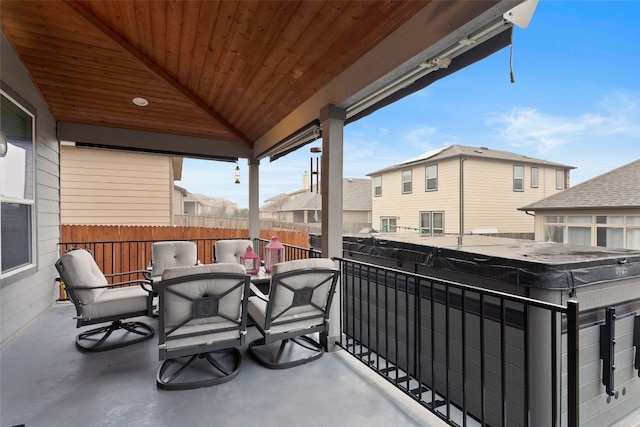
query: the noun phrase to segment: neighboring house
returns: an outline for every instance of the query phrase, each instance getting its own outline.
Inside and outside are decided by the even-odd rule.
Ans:
[[[260,215],[259,213],[260,220],[276,221],[280,222],[285,220],[285,215],[282,211],[282,207],[290,198],[290,196],[284,193],[282,193],[266,200],[265,199],[264,205],[260,209]]]
[[[187,192],[187,193],[183,201],[184,205],[184,215],[206,216],[222,218],[227,217],[232,217],[237,209],[237,203],[221,198],[213,198],[200,194]]]
[[[495,234],[528,237],[533,237],[534,228],[533,217],[517,209],[522,206],[555,194],[569,187],[570,170],[574,167],[508,152],[479,147],[453,145],[440,149],[434,150],[399,164],[368,174],[372,179],[372,226],[384,232],[417,232],[431,234]]]
[[[521,212],[535,212],[535,239],[540,240],[581,245],[636,249],[640,249],[640,159],[577,185],[560,193],[520,208]]]
[[[177,215],[184,215],[184,201],[188,194],[187,190],[179,186],[174,185],[173,196],[173,213],[174,217]]]
[[[303,188],[292,193],[279,195],[267,200],[261,210],[261,218],[275,221],[307,226],[309,230],[317,232],[322,220],[322,192],[312,191],[309,186],[308,176],[305,172],[303,180]],[[343,231],[348,232],[355,232],[371,226],[371,179],[343,178]]]
[[[174,197],[174,179],[180,179],[182,159],[168,156],[121,151],[79,148],[72,144],[62,143],[60,151],[60,215],[62,224],[139,225],[173,225]]]

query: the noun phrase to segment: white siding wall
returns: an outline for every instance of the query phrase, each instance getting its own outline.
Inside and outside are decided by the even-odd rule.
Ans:
[[[13,276],[3,278],[0,287],[0,347],[4,345],[42,313],[51,308],[57,296],[57,289],[54,280],[57,276],[54,265],[58,257],[59,227],[59,147],[56,138],[56,128],[55,121],[8,41],[2,32],[1,47],[0,72],[3,88],[14,97],[29,104],[34,109],[36,126],[36,142],[35,146],[36,160],[36,255],[37,265],[33,268]]]
[[[110,224],[133,225],[171,225],[171,194],[173,186],[171,171],[171,159],[166,156],[107,150],[86,149],[63,145],[61,152],[61,220],[63,224]]]
[[[524,168],[524,191],[520,192],[513,191],[513,163],[481,159],[469,158],[464,161],[464,231],[467,235],[474,230],[495,229],[499,233],[534,233],[534,217],[516,209],[558,192],[555,187],[555,168],[539,166],[539,188],[531,188],[531,165],[521,164]],[[372,197],[372,228],[380,228],[380,217],[397,217],[398,232],[415,232],[419,225],[419,213],[426,211],[444,211],[445,234],[458,234],[460,229],[460,159],[454,158],[437,162],[438,168],[438,191],[425,191],[425,166],[437,163],[427,163],[399,169],[382,174],[382,197]],[[412,169],[412,193],[402,194],[402,170]]]

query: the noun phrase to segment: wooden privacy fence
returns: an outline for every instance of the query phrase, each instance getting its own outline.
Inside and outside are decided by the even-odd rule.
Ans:
[[[217,240],[226,239],[249,239],[248,229],[235,229],[195,227],[148,226],[61,225],[60,254],[74,247],[90,249],[93,253],[99,268],[106,274],[144,269],[148,266],[151,259],[151,246],[154,241],[179,240],[188,240],[196,242],[198,249],[198,258],[203,263],[211,263],[213,259],[213,246]],[[278,230],[260,230],[260,239],[269,239],[275,235],[282,244],[309,249],[309,236],[306,232]]]

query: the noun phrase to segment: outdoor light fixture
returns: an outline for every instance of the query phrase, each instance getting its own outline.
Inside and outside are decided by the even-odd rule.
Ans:
[[[0,132],[0,157],[5,157],[8,149],[8,143],[6,138],[4,132]]]
[[[142,97],[134,97],[132,100],[133,103],[138,106],[143,107],[147,106],[149,104],[148,100]]]
[[[238,163],[238,161],[236,161],[235,174],[235,184],[240,184],[240,169]]]

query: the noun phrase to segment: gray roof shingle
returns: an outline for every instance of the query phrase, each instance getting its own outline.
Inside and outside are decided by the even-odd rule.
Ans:
[[[371,210],[371,197],[371,180],[367,178],[343,178],[343,211]],[[276,209],[280,211],[309,210],[321,209],[322,205],[321,194],[307,190],[298,190],[287,195],[292,198]],[[274,210],[272,205],[265,204],[261,210]]]
[[[640,208],[640,159],[634,161],[556,194],[521,208],[520,210],[580,209],[603,208]]]
[[[385,172],[407,167],[407,166],[437,161],[457,157],[465,157],[482,158],[501,161],[505,161],[539,165],[544,165],[565,168],[574,169],[575,167],[522,155],[506,151],[489,149],[485,147],[475,147],[455,144],[447,147],[430,151],[423,154],[417,157],[409,159],[401,163],[367,174],[367,177]]]

